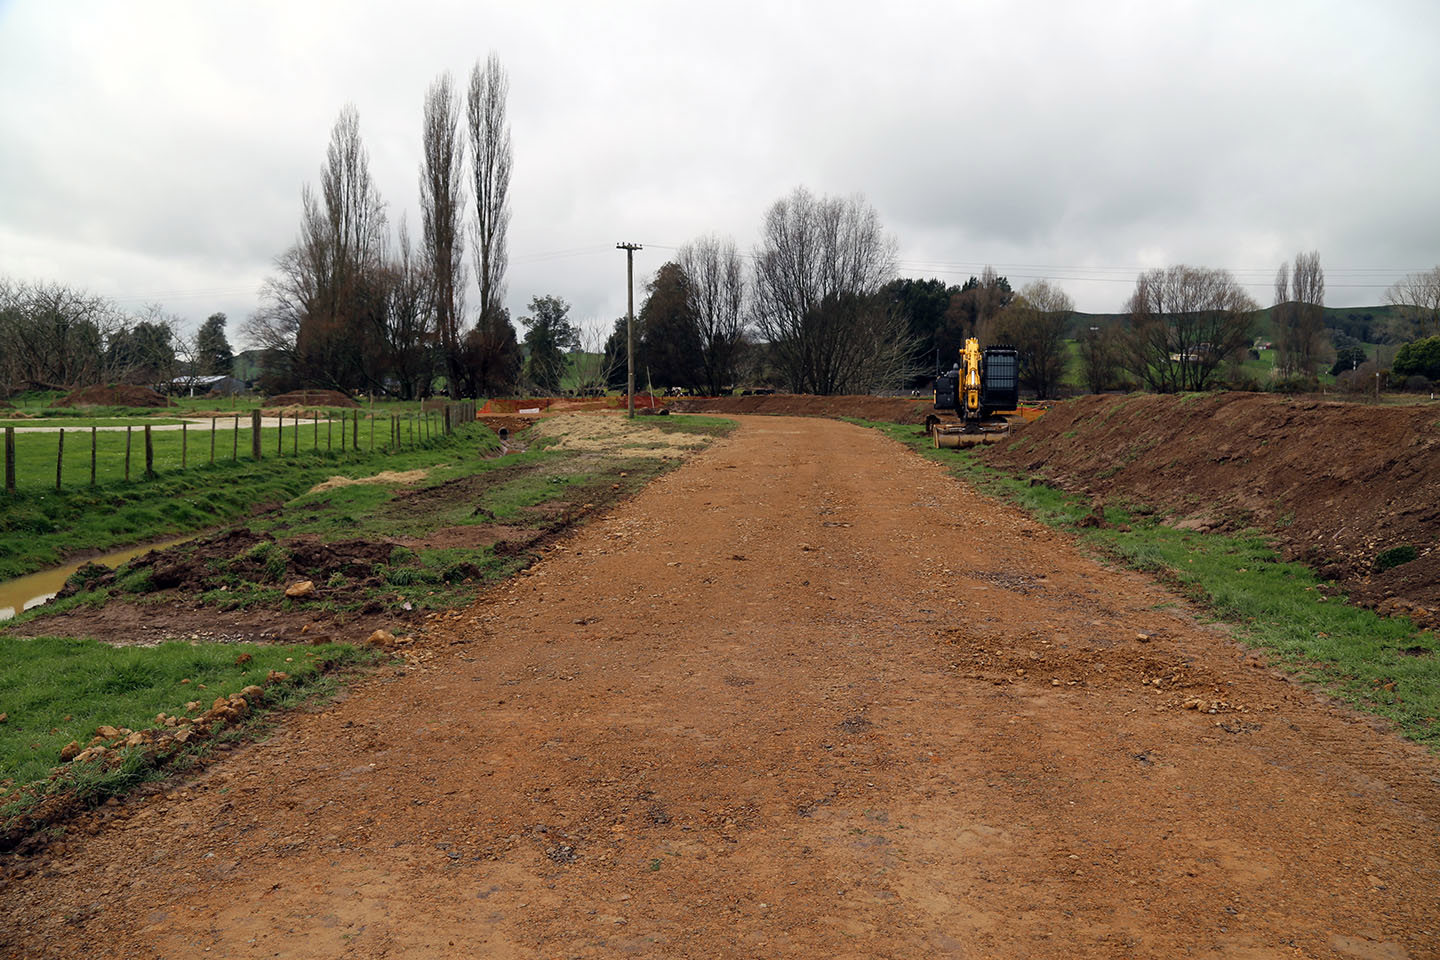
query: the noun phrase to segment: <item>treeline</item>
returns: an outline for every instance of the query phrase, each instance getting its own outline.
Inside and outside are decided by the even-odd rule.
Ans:
[[[414,245],[403,217],[392,234],[385,204],[372,180],[354,106],[344,107],[332,131],[319,188],[304,187],[299,239],[276,260],[277,271],[262,288],[262,307],[247,322],[246,335],[264,349],[262,388],[272,392],[305,385],[410,398],[429,395],[439,381],[453,397],[514,392],[521,373],[521,351],[504,300],[512,155],[507,110],[508,78],[495,54],[473,67],[464,101],[448,73],[437,78],[424,97],[419,185],[422,234]],[[468,242],[480,301],[473,319],[467,318]]]
[[[130,314],[106,298],[58,283],[29,283],[0,278],[0,397],[26,390],[68,390],[76,386],[103,383],[134,383],[162,389],[183,389],[191,380],[206,375],[231,373],[232,351],[225,332],[226,314],[212,314],[193,337],[184,334],[180,320],[155,303]]]

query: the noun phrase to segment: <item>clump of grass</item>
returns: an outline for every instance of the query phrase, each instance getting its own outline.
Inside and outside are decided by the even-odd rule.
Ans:
[[[371,659],[373,654],[345,645],[294,647],[276,645],[167,643],[154,647],[113,647],[91,639],[50,637],[28,639],[9,636],[0,641],[0,703],[8,717],[0,727],[0,783],[8,782],[7,791],[43,779],[60,763],[60,749],[72,740],[84,745],[101,725],[142,729],[154,726],[156,713],[181,714],[188,702],[199,700],[206,708],[216,696],[232,694],[250,684],[263,684],[270,670],[285,672],[302,687],[315,681],[327,666]]]
[[[1417,549],[1412,545],[1401,545],[1383,551],[1376,557],[1374,565],[1377,574],[1385,571],[1412,561],[1417,558]]]

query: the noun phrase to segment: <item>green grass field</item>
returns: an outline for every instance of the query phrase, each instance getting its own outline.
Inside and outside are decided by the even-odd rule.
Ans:
[[[92,640],[50,637],[30,639],[0,637],[0,703],[7,715],[0,732],[0,823],[7,830],[47,796],[66,792],[82,805],[95,803],[165,774],[160,765],[182,769],[215,743],[245,738],[272,713],[333,694],[340,686],[334,668],[372,663],[383,656],[374,650],[338,645],[298,647],[276,645],[167,643],[153,648],[113,647]],[[121,749],[118,764],[97,761],[61,765],[60,752],[67,743],[87,744],[101,725],[140,731],[159,727],[157,714],[192,716],[208,708],[216,697],[236,694],[248,685],[263,685],[266,694],[245,720],[209,740],[197,740],[178,757],[154,758],[142,748]],[[266,683],[271,670],[287,674],[285,681]]]
[[[340,452],[338,422],[332,448],[327,445],[326,426],[321,423],[317,450],[313,425],[301,424],[298,456],[293,428],[262,430],[262,460],[249,459],[249,429],[241,430],[237,459],[230,459],[236,438],[231,430],[216,431],[216,464],[209,465],[209,429],[188,436],[188,468],[181,471],[182,435],[178,432],[153,432],[156,477],[144,480],[143,433],[131,430],[131,481],[124,482],[124,433],[97,433],[97,486],[89,486],[90,432],[66,433],[62,491],[55,492],[55,458],[59,434],[16,435],[17,495],[0,494],[0,580],[59,564],[66,555],[85,550],[102,550],[194,531],[242,516],[261,504],[285,502],[332,475],[359,476],[383,471],[424,468],[455,457],[457,449],[473,453],[498,446],[494,433],[477,423],[411,447],[407,429],[400,449],[387,451],[388,420],[375,422],[375,450],[370,452],[370,421],[361,421],[361,451]]]
[[[1287,669],[1357,707],[1393,720],[1404,734],[1440,752],[1440,637],[1416,628],[1407,618],[1388,618],[1325,596],[1321,582],[1308,567],[1280,560],[1271,543],[1261,536],[1187,532],[1164,525],[1161,518],[1106,507],[1106,528],[1080,528],[1079,523],[1092,509],[1086,499],[985,466],[974,451],[937,450],[914,426],[864,422],[935,461],[984,492],[1017,505],[1043,523],[1072,532],[1096,551],[1162,577],[1235,628],[1236,638],[1267,652]]]
[[[129,447],[129,478],[134,481],[142,478],[145,470],[144,425],[175,424],[175,419],[146,420],[122,417],[118,423],[98,419],[71,427],[64,423],[62,489],[89,485],[93,442],[97,485],[123,482],[126,476],[126,452]],[[159,474],[208,465],[214,460],[215,464],[251,458],[252,431],[249,417],[215,418],[212,423],[187,424],[180,430],[151,430],[154,471]],[[264,427],[261,431],[261,458],[292,458],[298,455],[338,455],[353,444],[355,423],[350,415],[340,419],[287,419],[280,428]],[[23,432],[15,431],[15,472],[17,492],[32,492],[55,488],[57,457],[61,449],[60,432]],[[435,440],[443,430],[443,421],[433,412],[426,414],[402,414],[399,448],[404,449]],[[362,453],[393,447],[388,416],[360,417],[358,439]],[[128,426],[128,430],[95,430],[99,426]]]

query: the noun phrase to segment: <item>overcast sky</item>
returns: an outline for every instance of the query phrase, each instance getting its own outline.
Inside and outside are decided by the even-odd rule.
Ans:
[[[1302,250],[1319,249],[1332,305],[1373,304],[1399,275],[1440,264],[1440,2],[1412,2],[816,2],[335,2],[111,2],[0,0],[0,277],[58,281],[112,297],[127,309],[158,301],[193,325],[220,309],[237,325],[254,310],[272,259],[296,238],[302,185],[317,182],[331,128],[343,104],[353,102],[392,224],[405,214],[416,237],[421,105],[430,81],[448,69],[462,86],[474,62],[495,50],[508,70],[515,164],[507,303],[517,318],[536,294],[566,298],[576,319],[607,322],[624,313],[624,256],[615,242],[638,241],[637,287],[682,244],[708,231],[732,235],[746,252],[755,246],[765,208],[800,184],[819,194],[864,194],[898,242],[901,275],[961,281],[990,262],[1017,287],[1042,276],[1060,283],[1086,312],[1120,310],[1139,269],[1181,262],[1232,269],[1265,304],[1277,264]]]

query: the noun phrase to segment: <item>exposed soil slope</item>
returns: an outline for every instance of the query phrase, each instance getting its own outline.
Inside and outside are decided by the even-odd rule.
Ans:
[[[265,402],[266,408],[275,407],[296,407],[305,408],[318,407],[341,408],[354,408],[360,405],[347,394],[335,390],[305,389],[293,391],[269,398]]]
[[[983,454],[989,464],[1036,475],[1051,483],[1104,501],[1142,503],[1179,516],[1198,528],[1232,530],[1253,526],[1276,536],[1290,557],[1301,559],[1342,584],[1356,601],[1436,624],[1440,601],[1440,405],[1380,406],[1285,398],[1267,394],[1221,393],[1202,396],[1091,396],[1056,404],[1044,417]],[[1387,549],[1413,544],[1418,558],[1380,573],[1375,558]]]
[[[11,864],[0,886],[0,946],[27,957],[695,957],[1246,957],[1436,958],[1440,920],[1440,761],[1267,671],[1224,638],[1187,620],[1172,594],[1138,574],[1104,569],[1060,536],[977,494],[875,432],[824,420],[758,418],[555,548],[528,575],[437,621],[406,667],[364,682],[346,702],[293,720],[273,740],[237,753],[171,792],[105,809],[50,852]]]
[[[755,414],[822,417],[851,417],[909,424],[923,423],[926,413],[933,408],[932,398],[927,395],[924,399],[866,396],[826,396],[775,394],[758,396],[703,398],[677,398],[667,405],[675,412],[720,414]]]

